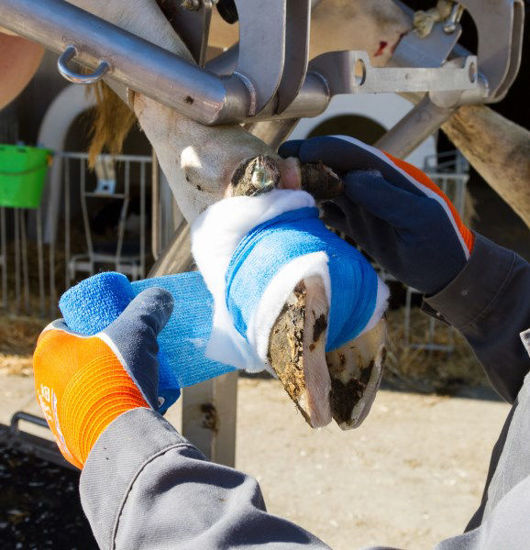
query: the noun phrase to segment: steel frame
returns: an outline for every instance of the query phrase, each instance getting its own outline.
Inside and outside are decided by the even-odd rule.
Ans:
[[[463,60],[444,65],[421,67],[421,56],[405,69],[391,68],[373,68],[365,52],[334,52],[323,54],[308,64],[307,55],[310,6],[308,1],[276,0],[264,3],[260,0],[238,1],[241,30],[236,67],[228,77],[220,77],[62,0],[0,0],[3,16],[2,24],[14,32],[37,41],[60,54],[59,69],[65,78],[78,83],[91,83],[100,78],[108,79],[151,97],[204,124],[234,123],[260,118],[315,116],[324,110],[335,93],[412,92],[467,92],[480,93],[482,78],[478,77],[479,65],[476,57],[466,53]],[[92,75],[80,75],[68,68],[68,61],[74,59],[96,70]],[[266,17],[258,16],[266,9]]]

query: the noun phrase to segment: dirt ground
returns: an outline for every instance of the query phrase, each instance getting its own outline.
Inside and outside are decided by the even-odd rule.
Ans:
[[[508,412],[508,404],[497,401],[415,394],[385,390],[380,391],[368,418],[359,429],[342,433],[335,425],[316,431],[310,430],[274,380],[239,379],[237,467],[255,476],[260,482],[269,511],[287,518],[310,530],[336,550],[351,550],[377,544],[409,549],[430,549],[438,540],[460,533],[479,504],[488,465],[490,452]]]
[[[416,394],[386,390],[380,391],[370,415],[358,430],[343,433],[334,425],[318,431],[311,431],[275,380],[242,378],[239,382],[237,448],[237,467],[257,478],[261,485],[269,511],[287,518],[310,530],[336,550],[352,550],[375,544],[389,545],[410,550],[431,548],[437,540],[460,533],[478,505],[487,469],[490,451],[508,411],[508,405],[498,401]],[[31,397],[32,378],[0,374],[0,398],[16,409],[15,398],[27,400],[26,410],[38,412]],[[3,407],[0,421],[7,422],[7,409]],[[72,538],[72,549],[80,542]]]

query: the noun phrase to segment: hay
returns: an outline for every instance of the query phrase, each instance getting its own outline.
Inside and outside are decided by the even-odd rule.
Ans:
[[[16,375],[26,377],[32,375],[32,356],[38,336],[47,323],[45,320],[32,317],[4,315],[0,317],[0,374]]]
[[[417,391],[424,393],[452,394],[464,387],[488,386],[488,383],[481,366],[468,343],[456,330],[451,330],[440,322],[436,322],[436,329],[433,343],[441,345],[449,345],[453,339],[453,350],[449,352],[414,349],[404,343],[404,308],[388,312],[389,337],[388,356],[386,364],[385,382],[389,385],[401,389]],[[420,344],[427,341],[430,317],[423,313],[417,308],[411,308],[411,343]]]

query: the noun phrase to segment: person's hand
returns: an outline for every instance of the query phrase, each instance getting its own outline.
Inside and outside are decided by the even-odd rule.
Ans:
[[[167,291],[152,287],[138,295],[115,321],[105,330],[93,336],[87,337],[71,332],[62,320],[55,321],[45,328],[39,338],[33,359],[36,396],[63,456],[76,467],[82,468],[96,440],[111,422],[123,413],[138,407],[158,409],[157,389],[158,385],[157,336],[170,317],[173,307],[173,298]]]
[[[279,148],[279,154],[284,157],[298,157],[302,163],[322,162],[338,173],[344,180],[344,195],[332,201],[323,203],[324,222],[347,234],[386,270],[402,282],[426,294],[433,294],[444,288],[464,267],[473,248],[474,235],[463,223],[454,206],[447,197],[422,171],[407,163],[350,137],[340,136],[328,136],[286,142]]]

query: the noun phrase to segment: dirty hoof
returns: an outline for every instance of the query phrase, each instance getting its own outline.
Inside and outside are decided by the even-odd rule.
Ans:
[[[326,426],[333,418],[342,429],[351,429],[360,425],[368,413],[380,383],[385,353],[384,347],[386,331],[383,319],[371,330],[334,351],[326,354],[325,349],[329,310],[322,280],[318,277],[310,277],[300,282],[288,299],[272,330],[269,345],[269,362],[284,388],[309,424],[314,428]]]
[[[328,323],[328,306],[324,286],[320,277],[308,277],[299,283],[289,297],[272,330],[269,342],[269,362],[288,394],[295,403],[307,422],[314,428],[327,425],[332,419],[329,396],[331,389],[331,384],[326,363],[325,352],[326,335]]]
[[[255,196],[270,191],[275,188],[284,189],[304,190],[313,196],[316,201],[329,200],[337,197],[342,194],[344,187],[342,180],[332,169],[326,166],[322,162],[301,164],[298,159],[291,158],[287,159],[278,159],[265,155],[259,155],[252,158],[246,159],[240,163],[234,172],[225,196]]]
[[[326,354],[326,358],[330,376],[332,389],[330,398],[333,417],[342,430],[358,427],[366,417],[370,410],[381,381],[386,353],[385,345],[386,337],[386,322],[382,318],[378,324],[369,331],[349,342],[340,348]]]

